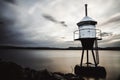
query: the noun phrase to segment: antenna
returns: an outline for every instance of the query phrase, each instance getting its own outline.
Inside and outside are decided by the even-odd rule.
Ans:
[[[85,4],[85,16],[87,16],[87,4]]]

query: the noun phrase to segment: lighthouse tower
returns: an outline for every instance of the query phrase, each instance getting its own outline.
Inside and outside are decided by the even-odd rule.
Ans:
[[[105,68],[103,67],[98,66],[99,62],[98,46],[97,40],[98,42],[98,40],[102,40],[101,35],[101,30],[97,29],[96,28],[97,21],[96,21],[88,16],[87,8],[87,4],[85,4],[85,17],[83,17],[83,19],[79,22],[77,24],[78,28],[79,29],[75,31],[74,34],[74,40],[76,41],[80,41],[82,45],[82,54],[81,56],[80,65],[76,65],[75,68],[75,74],[80,75],[86,75],[87,73],[87,77],[89,75],[92,75],[105,76],[106,74]],[[84,54],[86,50],[86,65],[84,66],[83,64]],[[90,58],[89,55],[91,52],[93,59],[94,62],[92,64],[89,59]],[[76,39],[76,35],[78,35],[77,37]]]

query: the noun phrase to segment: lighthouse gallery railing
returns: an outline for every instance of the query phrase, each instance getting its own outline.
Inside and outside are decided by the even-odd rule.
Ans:
[[[83,31],[88,31],[88,30],[92,31],[92,30],[96,32],[95,37],[97,40],[101,40],[102,38],[101,34],[101,30],[97,29],[85,28],[86,29],[82,29],[74,31],[73,35],[73,39],[76,40],[80,38],[81,38],[81,36],[80,32]]]

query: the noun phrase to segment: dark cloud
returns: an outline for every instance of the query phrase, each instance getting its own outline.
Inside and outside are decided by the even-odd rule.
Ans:
[[[10,3],[15,3],[15,0],[3,0]]]
[[[10,5],[2,2],[5,1],[3,2],[15,3],[14,0],[3,0],[1,1],[0,2],[0,12],[1,10],[0,15],[0,44],[17,44],[17,43],[21,44],[22,42],[21,34],[22,35],[19,31],[15,30],[18,28],[15,28],[14,24],[16,24],[16,17],[17,15],[15,11],[12,7],[8,6]],[[14,5],[13,3],[12,5]]]
[[[15,0],[1,0],[0,2],[3,2],[1,1],[6,2],[10,3],[15,4]]]
[[[106,25],[112,23],[120,22],[120,14],[116,14],[118,15],[110,16],[112,17],[108,18],[108,20],[107,20],[101,24],[101,26]]]
[[[9,10],[7,10],[5,9],[11,9],[7,6],[8,5],[1,2],[4,0],[0,1],[0,12],[1,10],[0,15],[0,42],[1,44],[8,43],[10,38],[11,40],[12,38],[8,35],[11,35],[11,30],[10,25],[11,27],[14,23],[14,20],[10,18],[10,14],[9,17],[7,14],[6,16],[6,10],[7,12],[9,15]],[[13,13],[14,13],[14,12],[13,11]]]
[[[120,47],[120,40],[118,41],[116,41],[108,45],[109,46],[116,47]]]
[[[60,21],[59,23],[61,23],[64,27],[68,27],[64,21]]]
[[[101,35],[103,37],[112,36],[114,34],[111,32],[102,32]]]
[[[115,34],[117,35],[113,34],[111,35],[110,33],[111,36],[106,37],[106,39],[103,38],[103,40],[99,41],[99,44],[103,47],[120,47],[120,34]],[[106,36],[106,33],[105,34]],[[108,35],[109,35],[109,34],[108,33]]]
[[[59,13],[59,9],[60,10],[64,11],[64,12],[66,16],[68,12],[69,13],[67,17],[63,18],[63,20],[69,18],[69,16],[77,16],[80,14],[76,13],[80,11],[75,7],[68,9],[65,4],[65,6],[60,6],[63,5],[63,4],[59,2],[58,4],[49,3],[51,1],[45,0],[31,0],[27,2],[26,0],[0,0],[0,44],[2,43],[13,44],[11,43],[20,44],[28,44],[35,46],[33,45],[42,46],[54,46],[58,47],[58,45],[61,46],[67,46],[71,43],[66,44],[66,42],[59,41],[62,40],[67,39],[66,36],[61,37],[56,39],[56,37],[51,37],[54,35],[49,34],[47,34],[47,31],[45,32],[44,30],[48,27],[49,27],[48,25],[43,28],[36,28],[39,26],[44,26],[45,23],[45,19],[54,23],[59,24],[64,27],[67,27],[66,22],[69,24],[72,22],[72,18],[74,23],[75,19],[76,21],[78,20],[73,18],[75,17],[71,18],[71,21],[67,20],[64,21],[58,19],[57,16],[60,17],[64,16],[64,14]],[[106,10],[102,9],[104,13],[106,12],[111,14],[107,15],[109,14],[102,14],[106,16],[106,15],[110,16],[111,15],[113,16],[104,19],[107,20],[100,25],[106,25],[112,23],[119,23],[120,21],[120,14],[114,15],[112,14],[116,14],[120,9],[116,8],[119,6],[117,2],[115,3],[118,5],[112,6],[108,6],[106,7],[114,7],[114,10],[111,8],[111,10],[109,10],[110,8]],[[105,40],[102,41],[102,43],[114,45],[115,44],[117,45],[118,41],[119,43],[118,39],[120,35],[118,35],[116,36],[111,33],[107,32],[103,32],[101,35],[104,37],[107,37],[112,36],[112,38]],[[27,9],[29,12],[30,7],[34,6],[32,5],[37,5],[37,6],[36,11],[38,8],[40,12],[35,12],[35,14],[37,18],[33,18],[34,17],[31,13],[30,15],[32,16],[28,16],[27,13]],[[51,10],[52,7],[53,9],[53,10],[58,10],[55,14],[54,11],[50,11],[50,14],[49,11],[50,10]],[[69,29],[68,34],[74,30],[70,30],[74,28],[67,28]],[[20,18],[21,22],[19,22],[19,19],[17,23],[16,19],[17,17]],[[40,19],[39,18],[38,16],[42,16],[41,20],[36,20],[36,19]],[[59,27],[57,31],[57,28],[55,33],[59,32]],[[52,34],[54,34],[54,31],[50,30],[48,32],[52,31]],[[32,18],[35,19],[32,24]],[[49,4],[47,3],[51,4],[49,5],[44,6],[45,4]],[[18,11],[18,13],[14,13],[16,12],[14,10]],[[30,19],[26,17],[32,17]],[[28,27],[27,23],[30,24]],[[17,3],[15,6],[14,4],[17,2]],[[42,21],[42,18],[46,18],[44,19]],[[60,34],[65,34],[64,32]],[[102,4],[103,4],[102,0],[101,3]],[[69,5],[72,3],[68,3]],[[63,3],[65,3],[64,0]],[[38,6],[39,3],[40,6]],[[75,11],[76,9],[76,12],[73,12]],[[44,14],[45,12],[47,14]],[[73,46],[73,44],[70,45]],[[53,8],[54,7],[55,7],[55,9]],[[65,9],[67,8],[68,10]],[[111,13],[114,12],[116,13]],[[58,0],[54,0],[56,1]],[[113,2],[115,2],[114,0]],[[76,3],[78,3],[77,1]],[[19,9],[20,7],[20,11]],[[43,14],[41,14],[42,12]],[[44,24],[42,24],[43,22]],[[64,29],[63,27],[62,29]],[[49,35],[47,36],[45,35]],[[20,12],[22,13],[19,13]],[[57,14],[58,13],[58,16]],[[20,24],[21,23],[23,24]],[[40,24],[37,24],[38,23]],[[53,25],[54,27],[54,24]],[[59,37],[59,34],[58,35]],[[61,44],[62,43],[64,44]]]
[[[111,42],[113,41],[111,40],[103,40],[101,45],[101,43],[98,44],[102,47],[120,47],[120,40],[118,41]]]
[[[115,40],[120,39],[120,34],[114,34],[110,40]]]
[[[46,14],[41,15],[46,19],[55,23],[58,23],[65,27],[67,27],[67,26],[64,21],[60,21],[56,20],[53,16]]]
[[[9,33],[9,28],[8,25],[10,25],[13,24],[13,21],[7,20],[7,19],[2,19],[2,18],[0,18],[0,42],[1,42],[8,39],[8,35],[11,34]],[[9,34],[8,34],[9,33]]]
[[[58,21],[56,20],[54,20],[56,19],[51,16],[46,14],[43,14],[43,17],[46,18],[46,19],[56,23],[58,23]]]

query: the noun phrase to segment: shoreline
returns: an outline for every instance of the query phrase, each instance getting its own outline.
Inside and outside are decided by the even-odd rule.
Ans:
[[[76,76],[75,74],[71,73],[54,72],[51,72],[46,69],[42,70],[35,70],[28,67],[24,68],[21,66],[13,62],[3,61],[1,58],[0,61],[0,73],[1,75],[0,80],[85,80],[81,77],[83,76]]]
[[[58,48],[44,47],[13,47],[9,46],[11,47],[7,46],[2,47],[4,46],[0,47],[0,49],[19,49],[24,50],[22,49],[27,50],[82,50],[82,48],[81,47],[67,48]],[[92,50],[106,50],[107,52],[107,50],[120,51],[120,47],[111,47],[107,48],[101,48],[95,49],[95,48]]]

